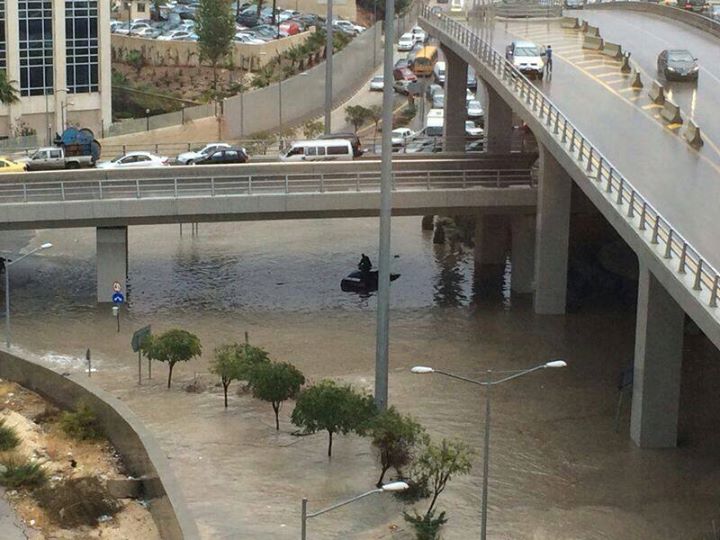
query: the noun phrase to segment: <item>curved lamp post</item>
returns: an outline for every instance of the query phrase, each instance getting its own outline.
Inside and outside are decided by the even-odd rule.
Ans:
[[[490,411],[490,388],[494,386],[545,368],[557,368],[566,367],[567,363],[562,360],[554,360],[534,367],[523,370],[512,371],[503,373],[511,373],[505,377],[495,380],[491,379],[493,371],[487,369],[487,379],[483,381],[468,378],[430,367],[424,366],[416,366],[411,368],[411,372],[417,374],[438,374],[474,384],[486,387],[484,449],[481,522],[481,540],[486,540],[489,466]]]
[[[384,485],[380,488],[374,489],[321,510],[310,513],[307,512],[307,498],[302,498],[301,520],[301,540],[306,540],[306,523],[308,519],[318,516],[349,504],[376,493],[393,492],[404,491],[410,487],[406,482],[399,481],[389,483]]]
[[[40,246],[12,261],[5,261],[5,317],[6,339],[6,346],[9,350],[11,344],[10,331],[10,312],[9,267],[41,250],[52,248],[52,243],[45,243]]]

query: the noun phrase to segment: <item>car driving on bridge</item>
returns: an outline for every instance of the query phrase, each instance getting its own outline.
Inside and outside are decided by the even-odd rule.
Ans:
[[[698,81],[699,67],[697,63],[697,59],[688,50],[680,49],[673,49],[669,50],[665,49],[659,55],[657,61],[657,71],[664,76],[666,80],[685,80]]]
[[[542,57],[544,52],[540,46],[528,41],[514,41],[506,47],[506,57],[519,71],[527,76],[537,77],[535,78],[542,80],[544,73],[544,62]]]

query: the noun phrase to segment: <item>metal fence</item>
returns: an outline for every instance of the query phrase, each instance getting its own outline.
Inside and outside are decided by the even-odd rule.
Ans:
[[[618,212],[624,214],[642,237],[645,231],[650,231],[650,244],[663,246],[663,257],[667,260],[676,258],[678,262],[676,272],[680,276],[688,274],[692,275],[692,289],[697,292],[709,291],[708,307],[717,307],[718,301],[720,274],[657,210],[572,123],[550,100],[503,56],[471,29],[441,14],[433,14],[426,5],[422,14],[427,24],[438,27],[462,45],[496,75],[500,81],[530,108],[535,117],[577,163],[584,167],[588,179],[607,197],[612,197]]]
[[[273,174],[250,174],[155,178],[49,181],[0,184],[0,204],[75,201],[130,199],[236,196],[240,195],[368,192],[380,192],[380,171],[359,171],[357,172]],[[530,169],[482,169],[395,171],[394,176],[394,191],[456,190],[480,188],[507,188],[513,186],[533,187],[534,183]]]

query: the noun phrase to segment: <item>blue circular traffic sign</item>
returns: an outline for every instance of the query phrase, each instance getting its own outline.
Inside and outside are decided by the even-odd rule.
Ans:
[[[112,302],[116,304],[122,304],[124,301],[124,295],[120,292],[115,292],[112,296]]]

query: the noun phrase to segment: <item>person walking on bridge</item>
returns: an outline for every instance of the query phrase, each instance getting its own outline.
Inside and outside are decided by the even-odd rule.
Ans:
[[[552,49],[551,45],[547,45],[545,53],[546,58],[545,65],[545,70],[547,75],[551,77],[552,71]]]

